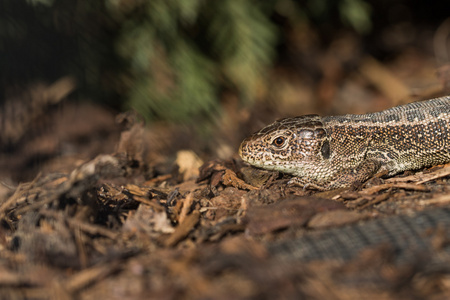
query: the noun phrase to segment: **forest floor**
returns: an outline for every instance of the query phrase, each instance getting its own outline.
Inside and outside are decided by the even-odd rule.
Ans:
[[[13,134],[2,131],[3,142],[8,139],[9,147],[3,147],[0,157],[0,217],[0,298],[6,299],[363,299],[447,299],[450,292],[450,238],[448,229],[439,225],[410,233],[413,238],[381,228],[378,243],[367,240],[356,246],[352,255],[342,255],[338,248],[347,249],[347,242],[358,242],[348,236],[332,245],[320,244],[316,258],[296,252],[310,247],[309,241],[329,232],[339,234],[339,229],[360,228],[362,237],[367,227],[379,220],[397,222],[396,215],[406,224],[420,212],[448,210],[450,206],[450,165],[437,166],[388,178],[374,178],[356,189],[343,189],[326,192],[309,191],[286,185],[288,176],[252,168],[244,164],[237,155],[237,146],[245,136],[286,113],[305,114],[321,108],[321,113],[355,113],[380,110],[400,103],[388,101],[392,98],[406,100],[406,89],[412,100],[445,94],[445,89],[435,74],[434,66],[425,58],[411,52],[388,68],[369,58],[360,65],[358,74],[339,81],[335,75],[325,76],[317,86],[322,103],[309,101],[315,92],[307,88],[300,78],[291,77],[276,93],[277,102],[255,105],[255,109],[240,108],[230,99],[216,137],[204,142],[184,125],[154,124],[146,127],[133,113],[118,114],[92,104],[68,102],[44,109],[21,129],[12,121]],[[419,79],[423,86],[414,98],[405,86],[417,86]],[[306,99],[294,113],[289,108],[294,99]],[[64,80],[55,84],[60,89],[70,89],[70,83]],[[33,87],[34,91],[53,89],[55,85]],[[298,249],[286,250],[292,241],[302,241],[295,244]],[[304,86],[302,92],[292,92],[297,85]],[[204,148],[215,149],[205,155]],[[416,242],[423,245],[414,250]]]

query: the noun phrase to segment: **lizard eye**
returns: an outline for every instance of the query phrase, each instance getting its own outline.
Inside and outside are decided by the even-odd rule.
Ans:
[[[272,143],[274,146],[278,147],[282,147],[284,144],[286,140],[284,137],[277,137],[277,139],[276,137]]]

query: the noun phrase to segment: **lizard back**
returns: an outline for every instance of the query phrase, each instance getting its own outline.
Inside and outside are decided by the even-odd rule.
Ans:
[[[380,171],[387,171],[389,176],[399,172],[444,163],[450,161],[450,96],[426,101],[412,103],[392,108],[379,112],[360,115],[349,115],[325,117],[323,119],[328,134],[331,140],[331,144],[337,154],[341,154],[341,162],[353,165],[349,161],[361,156],[365,159],[373,158],[382,162]]]

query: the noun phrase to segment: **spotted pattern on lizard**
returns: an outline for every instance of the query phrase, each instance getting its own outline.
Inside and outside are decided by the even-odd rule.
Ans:
[[[379,112],[359,115],[349,115],[323,117],[316,115],[310,115],[281,119],[265,127],[244,140],[240,146],[239,153],[243,160],[256,167],[283,172],[294,176],[290,183],[313,189],[326,190],[350,186],[361,183],[378,174],[390,176],[406,170],[414,170],[429,166],[450,162],[450,96],[403,105]]]

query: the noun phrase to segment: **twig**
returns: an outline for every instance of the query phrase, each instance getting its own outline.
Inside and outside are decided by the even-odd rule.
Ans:
[[[409,190],[423,191],[425,192],[430,190],[425,186],[416,184],[409,183],[399,182],[397,183],[387,183],[375,186],[368,188],[365,189],[360,192],[362,194],[368,194],[370,195],[378,192],[384,190],[392,188],[397,188]]]
[[[62,219],[62,220],[67,222],[70,226],[78,227],[81,230],[90,234],[99,234],[107,237],[111,239],[115,239],[118,235],[118,233],[112,231],[106,228],[97,225],[91,224],[72,218],[67,218],[67,217],[57,213],[58,212],[47,210],[43,210],[39,212],[42,214],[42,215],[58,219]]]
[[[198,222],[200,218],[200,214],[198,211],[194,211],[184,219],[183,223],[181,223],[169,237],[163,242],[166,247],[170,247],[174,246],[184,238],[185,238]]]
[[[178,222],[181,224],[183,223],[186,217],[190,210],[191,206],[193,202],[193,195],[192,193],[188,193],[186,197],[184,201],[183,200],[183,205],[182,209],[180,213]]]

